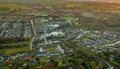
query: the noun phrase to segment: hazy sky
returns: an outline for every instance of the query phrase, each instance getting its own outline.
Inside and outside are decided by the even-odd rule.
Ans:
[[[120,0],[76,0],[77,1],[120,1]],[[72,0],[74,1],[76,1],[74,0]]]
[[[120,5],[120,0],[67,0],[70,1],[91,1],[100,2],[104,2],[115,3],[119,3]]]

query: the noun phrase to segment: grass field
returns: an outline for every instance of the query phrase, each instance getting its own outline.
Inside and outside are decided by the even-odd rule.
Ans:
[[[2,14],[7,13],[11,11],[18,10],[20,9],[20,6],[15,4],[0,4],[0,14]]]
[[[5,10],[16,10],[20,9],[20,6],[15,4],[0,4],[0,9]]]
[[[4,54],[7,55],[18,53],[22,52],[26,52],[28,50],[28,46],[26,46],[24,47],[17,48],[7,49],[5,50]]]
[[[24,5],[11,4],[6,4],[0,3],[0,14],[3,14],[9,12],[14,11],[18,10],[16,11],[21,10],[30,9],[30,8]],[[15,14],[24,14],[24,12],[15,12]]]
[[[102,3],[104,4],[98,3],[70,3],[63,5],[67,8],[76,8],[90,10],[97,10],[95,9],[102,10],[116,10],[120,9],[120,5],[116,4],[110,4]]]
[[[9,48],[4,51],[4,54],[8,55],[9,54],[13,54],[22,52],[26,52],[28,49],[29,45],[29,41],[22,41],[24,42],[20,42],[20,44],[18,43],[19,44],[15,43],[9,43],[6,45],[10,45],[12,47],[14,48]],[[22,43],[23,46],[20,45]],[[28,45],[26,46],[23,45]]]
[[[48,50],[47,48],[48,52],[55,52],[56,51],[55,48],[48,48]]]
[[[0,48],[0,54],[4,53],[3,52],[2,48],[1,50]]]
[[[0,10],[0,14],[6,13],[8,11],[4,11]]]
[[[72,20],[72,18],[68,16],[69,17],[64,17],[62,18],[68,21]]]

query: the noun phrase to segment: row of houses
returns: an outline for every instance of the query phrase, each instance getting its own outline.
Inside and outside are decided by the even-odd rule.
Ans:
[[[38,51],[37,52],[36,56],[38,57],[49,56],[55,56],[59,55],[64,54],[64,50],[62,49],[60,45],[57,45],[54,49],[53,47],[54,51],[47,51],[47,48],[40,47]],[[50,47],[49,46],[49,48],[50,48]]]
[[[28,24],[26,23],[18,23],[4,22],[6,23],[1,23],[0,26],[0,36],[3,37],[14,37],[18,36],[19,38],[19,36],[30,37],[32,36],[31,29],[31,27],[25,24]]]
[[[78,42],[83,45],[89,48],[93,51],[95,51],[99,53],[100,52],[106,51],[110,51],[111,49],[111,52],[114,48],[114,52],[116,49],[116,51],[120,49],[117,48],[119,48],[118,44],[120,44],[119,39],[118,40],[119,36],[118,38],[113,36],[116,34],[112,32],[108,32],[108,31],[103,33],[102,35],[101,32],[97,31],[94,31],[90,32],[90,31],[86,33],[83,33],[86,31],[81,31],[79,35],[79,38],[77,37]]]

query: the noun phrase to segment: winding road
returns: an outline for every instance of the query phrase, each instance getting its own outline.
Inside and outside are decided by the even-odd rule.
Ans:
[[[37,35],[35,28],[33,24],[33,19],[31,19],[31,25],[34,36],[32,38],[30,42],[30,46],[29,50],[32,50],[33,45],[33,41],[34,41]]]

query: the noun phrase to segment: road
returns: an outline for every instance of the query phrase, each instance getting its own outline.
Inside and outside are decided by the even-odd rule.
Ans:
[[[34,35],[34,36],[38,36],[37,35],[35,28],[33,24],[33,22],[34,24],[33,19],[31,19],[31,24]]]
[[[113,69],[113,67],[110,63],[105,60],[101,58],[98,58],[102,60],[101,61],[105,62],[108,66],[109,68],[107,69]]]
[[[110,44],[104,46],[113,46],[120,43],[120,41],[117,41],[117,42]]]
[[[35,28],[33,24],[33,19],[31,19],[31,25],[34,36],[32,38],[30,42],[30,46],[29,50],[32,50],[33,45],[33,41],[34,41],[37,35],[36,30],[35,32]]]

